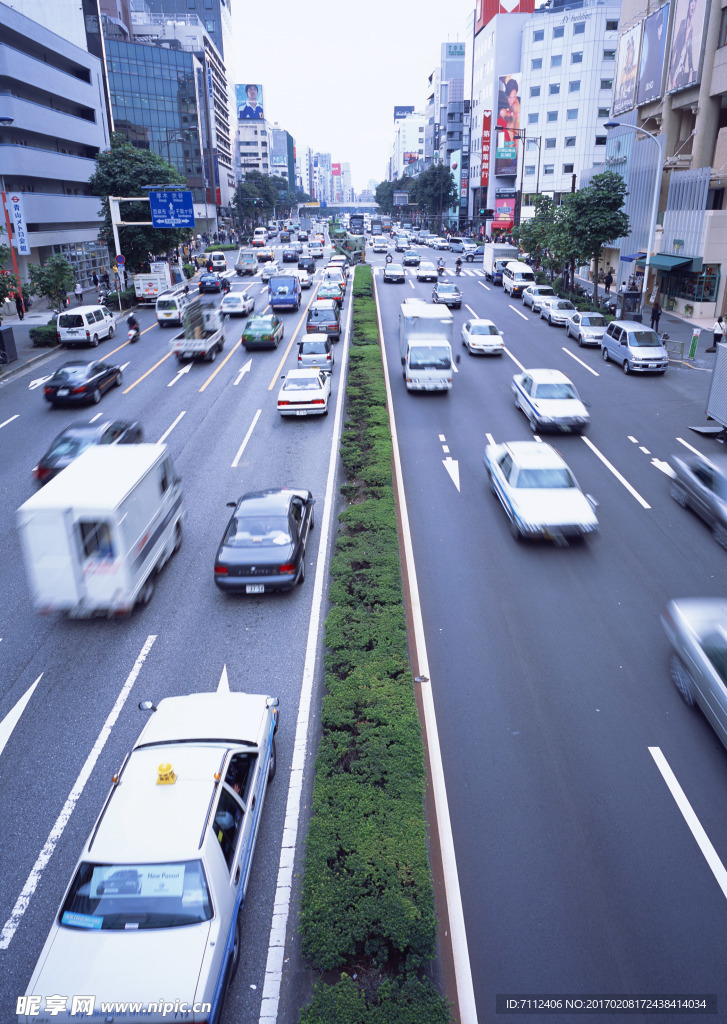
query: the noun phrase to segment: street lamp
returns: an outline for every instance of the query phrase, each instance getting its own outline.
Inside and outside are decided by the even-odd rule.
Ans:
[[[651,254],[654,247],[656,222],[661,185],[661,177],[662,159],[661,146],[656,136],[642,127],[611,120],[604,124],[604,128],[608,130],[619,127],[627,128],[636,132],[641,132],[655,144],[658,150],[658,162],[656,171],[649,228],[649,235],[646,254],[642,290],[641,306],[642,314],[646,303],[646,297],[648,282],[648,273],[650,264]]]

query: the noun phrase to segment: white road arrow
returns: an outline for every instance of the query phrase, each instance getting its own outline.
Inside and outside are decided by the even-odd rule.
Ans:
[[[229,694],[230,692],[228,677],[226,667],[224,664],[217,690],[218,693],[222,693]]]
[[[655,458],[651,460],[651,464],[656,468],[662,471],[663,473],[671,478],[675,478],[676,474],[672,467],[666,462]]]
[[[10,737],[26,706],[33,694],[43,674],[43,672],[22,696],[4,719],[0,723],[0,755]]]
[[[458,461],[448,457],[442,460],[445,468],[450,476],[459,493],[460,490],[460,482]]]
[[[239,384],[245,374],[251,371],[252,360],[250,358],[243,366],[240,370],[237,378],[234,383],[234,386],[240,385]]]
[[[130,362],[125,362],[127,363],[121,364],[120,368],[123,372],[130,364]]]
[[[180,369],[175,377],[168,383],[167,387],[173,386],[180,378],[183,375],[190,372],[192,363],[188,363]]]
[[[50,380],[53,374],[31,381],[28,386],[30,390],[35,389],[43,385],[46,381]]]

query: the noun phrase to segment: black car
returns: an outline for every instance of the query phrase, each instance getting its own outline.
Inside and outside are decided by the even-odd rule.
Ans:
[[[222,288],[222,279],[219,274],[212,272],[208,272],[201,275],[199,282],[199,292],[221,292]]]
[[[402,262],[404,266],[419,266],[420,262],[420,257],[416,251],[412,250],[407,250],[403,256]]]
[[[296,247],[291,245],[283,249],[282,258],[282,262],[298,262],[298,251]]]
[[[219,589],[228,592],[255,594],[291,589],[305,579],[305,552],[309,533],[314,524],[313,507],[315,503],[309,490],[276,488],[246,493],[236,502],[229,502],[227,506],[235,508],[217,552],[214,564],[214,580]]]
[[[315,263],[311,255],[301,254],[298,260],[298,269],[306,270],[309,274],[315,274]]]
[[[74,421],[54,439],[50,447],[33,469],[33,475],[39,483],[44,484],[55,476],[79,456],[85,449],[94,445],[107,445],[141,443],[143,439],[143,430],[138,422],[110,421],[91,423],[84,421]]]
[[[77,361],[65,362],[44,385],[44,399],[52,405],[89,402],[95,404],[99,402],[104,392],[113,386],[119,386],[122,382],[122,371],[119,365],[97,361],[89,363]]]
[[[435,285],[432,294],[432,302],[438,303],[455,308],[461,308],[462,300],[462,294],[459,288],[453,284],[438,281]]]
[[[340,341],[340,313],[338,304],[334,300],[326,299],[320,299],[312,303],[308,310],[306,328],[306,334],[324,334],[336,341]]]
[[[299,242],[308,241],[309,239],[309,233],[304,230],[299,230],[297,234],[297,238]]]
[[[289,242],[291,238],[290,231],[288,230],[281,230],[279,237],[280,243]]]

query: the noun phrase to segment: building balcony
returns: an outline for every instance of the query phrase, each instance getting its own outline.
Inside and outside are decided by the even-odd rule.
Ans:
[[[0,144],[0,167],[6,179],[12,181],[19,177],[36,178],[87,183],[95,170],[97,161],[88,158],[19,145]]]
[[[100,149],[105,144],[102,124],[56,110],[41,104],[15,96],[5,94],[3,98],[3,114],[14,119],[13,130],[21,130],[25,129],[61,141],[65,140]]]
[[[60,96],[70,101],[94,108],[97,99],[93,84],[28,55],[6,44],[0,44],[0,77],[5,77],[45,91],[52,95]]]

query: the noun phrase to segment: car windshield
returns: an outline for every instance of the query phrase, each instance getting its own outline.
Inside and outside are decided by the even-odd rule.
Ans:
[[[311,377],[309,378],[287,378],[283,385],[283,390],[292,391],[311,391],[320,389],[320,383],[317,377]]]
[[[420,264],[420,270],[423,271],[430,270],[434,270],[434,266],[431,262],[425,261]]]
[[[233,517],[229,525],[222,545],[238,548],[255,547],[268,547],[285,545],[291,542],[287,517],[280,515],[275,516],[243,516]]]
[[[635,331],[629,335],[629,341],[632,346],[637,347],[659,347],[661,342],[658,336],[654,331],[646,330]]]
[[[584,315],[581,319],[581,325],[591,327],[605,327],[605,320],[603,316],[599,314],[595,314],[593,315]]]
[[[451,369],[451,361],[450,350],[448,346],[434,345],[418,345],[410,350],[409,361],[409,365],[411,369]]]
[[[84,325],[83,317],[79,314],[61,314],[58,321],[58,327],[69,329],[76,328],[82,328]]]
[[[702,641],[702,647],[705,654],[718,674],[723,683],[727,684],[727,637],[722,629],[715,632],[715,633],[707,635]]]
[[[548,383],[537,386],[536,393],[536,397],[540,400],[552,400],[575,399],[579,398],[572,384],[560,383]]]
[[[562,489],[575,487],[575,483],[568,469],[564,467],[557,468],[523,469],[518,474],[516,487],[530,489]]]
[[[223,298],[222,303],[224,305],[237,304],[241,303],[242,299],[240,295],[227,295]]]
[[[474,335],[499,335],[498,329],[492,324],[486,324],[476,323],[471,325],[470,329],[470,333]]]
[[[45,457],[62,458],[67,457],[74,458],[80,454],[87,448],[94,444],[95,436],[91,434],[78,435],[72,434],[66,434],[56,439]]]
[[[259,319],[249,323],[246,328],[246,332],[255,333],[267,333],[271,331],[273,326],[272,321],[268,319]]]
[[[394,272],[402,272],[402,266],[398,264],[390,263],[388,269],[389,273]]]
[[[59,922],[62,926],[91,930],[133,930],[175,927],[199,923],[212,919],[212,906],[202,863],[198,861],[155,864],[100,864],[84,862],[79,866],[67,897],[61,908]]]
[[[440,284],[438,287],[439,294],[458,294],[458,290],[456,286],[451,285],[447,284]]]

